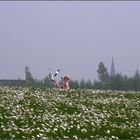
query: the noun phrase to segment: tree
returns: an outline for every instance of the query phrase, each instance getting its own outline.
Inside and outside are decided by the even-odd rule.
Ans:
[[[122,75],[120,74],[122,73],[117,73],[116,75],[112,77],[111,75],[110,82],[110,88],[113,90],[123,90],[124,86],[124,79]]]
[[[140,90],[140,75],[138,70],[137,69],[133,78],[133,89],[136,90]]]
[[[97,69],[98,77],[101,83],[102,82],[104,84],[108,83],[109,81],[109,75],[107,71],[107,69],[104,65],[103,62],[100,62],[98,66],[98,71]]]
[[[52,88],[53,86],[52,82],[50,80],[49,76],[48,76],[44,78],[43,82],[44,86],[49,87],[47,88]]]
[[[96,89],[102,89],[102,86],[101,82],[100,82],[95,79],[93,84],[93,88]]]
[[[72,81],[74,80],[70,80],[69,83],[70,88],[73,89],[78,89],[79,88],[79,84],[78,80]]]
[[[86,84],[84,79],[83,78],[80,82],[80,87],[81,89],[85,89],[86,88]]]
[[[87,80],[85,84],[86,84],[86,89],[92,89],[93,87],[93,86],[90,80]]]
[[[31,82],[31,84],[34,80],[31,73],[29,69],[30,68],[26,66],[25,69],[25,77],[26,81]]]

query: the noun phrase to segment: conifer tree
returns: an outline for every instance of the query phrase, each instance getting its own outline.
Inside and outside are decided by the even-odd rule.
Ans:
[[[100,62],[98,66],[98,70],[97,70],[99,81],[100,79],[100,82],[104,83],[108,83],[109,81],[109,75],[107,71],[107,69],[103,63],[104,62]]]

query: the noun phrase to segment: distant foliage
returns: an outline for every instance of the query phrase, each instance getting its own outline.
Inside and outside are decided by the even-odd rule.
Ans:
[[[26,82],[27,80],[30,84],[31,83],[35,80],[34,79],[29,69],[30,68],[26,66],[25,69],[25,76]]]
[[[120,74],[122,73],[117,73],[117,74],[112,76],[110,75],[109,75],[108,71],[103,62],[100,62],[98,66],[97,72],[98,76],[98,80],[94,80],[93,84],[91,81],[92,80],[87,80],[81,79],[81,81],[75,80],[70,79],[69,84],[71,89],[100,89],[105,90],[103,89],[110,90],[132,90],[136,91],[140,90],[140,75],[138,70],[137,69],[134,75],[135,76],[129,77],[125,75]],[[31,73],[28,68],[27,70],[26,68],[26,78],[29,82],[30,80],[30,86],[39,87],[45,87],[52,88],[53,86],[51,82],[48,77],[48,76],[42,80],[41,81],[33,78]]]
[[[100,62],[98,67],[97,74],[98,72],[98,77],[100,81],[101,82],[103,83],[101,84],[106,84],[109,80],[109,75],[107,69],[103,63],[104,62]]]
[[[140,89],[140,74],[138,70],[137,69],[133,76],[129,77],[126,75],[122,75],[121,73],[117,73],[114,75],[113,76],[109,75],[108,71],[103,62],[100,62],[98,66],[97,72],[98,76],[98,79],[95,79],[94,82],[90,82],[92,81],[90,80],[85,81],[87,80],[81,79],[79,82],[78,80],[74,80],[70,79],[69,84],[71,89],[98,89],[105,90],[103,89],[110,90],[123,90],[127,91],[130,90],[139,91]],[[29,67],[26,67],[25,70],[25,79],[27,80],[11,80],[7,81],[5,80],[1,80],[0,85],[18,86],[22,86],[23,87],[27,86],[38,87],[42,87],[53,88],[53,85],[48,76],[47,76],[42,80],[40,80],[33,78],[32,74],[29,69]]]
[[[98,75],[99,81],[95,80],[93,85],[94,89],[101,89],[118,90],[132,90],[136,91],[140,90],[140,75],[138,70],[137,69],[133,77],[129,77],[125,75],[120,74],[122,73],[117,73],[117,74],[112,76],[108,74],[107,69],[101,61],[100,63],[97,71]]]

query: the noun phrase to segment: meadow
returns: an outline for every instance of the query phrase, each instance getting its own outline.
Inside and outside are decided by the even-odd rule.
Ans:
[[[140,139],[140,92],[128,91],[130,92],[120,91],[112,91],[90,90],[72,90],[72,89],[67,92],[65,90],[61,90],[42,88],[35,88],[29,87],[25,88],[19,87],[0,87],[0,139]]]

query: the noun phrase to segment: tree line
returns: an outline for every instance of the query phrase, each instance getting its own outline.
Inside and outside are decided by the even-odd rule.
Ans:
[[[107,69],[103,63],[104,62],[100,62],[98,68],[97,72],[98,74],[98,79],[100,80],[96,81],[95,79],[93,87],[96,89],[101,89],[118,90],[133,90],[137,91],[140,90],[140,75],[138,70],[136,70],[135,74],[133,74],[135,75],[130,77],[126,75],[122,75],[121,73],[118,73],[114,75],[113,76],[109,74]]]
[[[97,73],[98,75],[98,79],[91,82],[91,80],[84,81],[86,80],[82,79],[80,80],[82,81],[74,80],[70,80],[69,82],[70,88],[75,89],[92,89],[109,90],[132,90],[136,91],[140,90],[140,75],[138,70],[137,69],[134,75],[135,76],[128,77],[127,75],[123,75],[120,73],[118,73],[114,75],[113,76],[108,73],[108,71],[103,62],[100,62],[98,66]],[[46,77],[42,80],[38,80],[33,78],[31,73],[30,72],[28,67],[26,67],[26,79],[30,85],[34,86],[45,87],[52,88],[53,86],[48,77]]]

